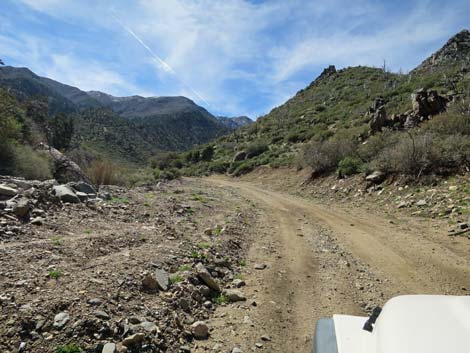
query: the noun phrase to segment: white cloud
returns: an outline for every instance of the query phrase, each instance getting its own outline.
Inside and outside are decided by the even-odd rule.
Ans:
[[[119,36],[121,43],[105,49],[121,53],[121,61],[112,63],[92,58],[81,58],[76,54],[55,50],[50,65],[44,72],[85,89],[98,89],[121,94],[134,89],[138,92],[158,92],[164,94],[185,94],[202,104],[198,94],[208,101],[211,109],[237,115],[255,111],[266,111],[292,94],[329,63],[339,67],[354,65],[380,65],[384,58],[396,71],[400,68],[409,69],[425,57],[422,51],[424,46],[443,40],[454,32],[455,18],[463,11],[457,11],[458,6],[443,7],[435,0],[418,0],[404,4],[399,8],[392,8],[390,2],[336,0],[322,1],[300,0],[273,0],[255,4],[247,0],[141,0],[112,2],[105,0],[21,0],[33,9],[65,21]],[[143,41],[162,62],[151,62],[150,55],[113,19],[113,13]],[[141,87],[139,83],[128,85],[128,81],[134,81],[136,72],[143,68],[149,68],[148,78],[156,81],[156,88]],[[33,42],[33,58],[44,50]],[[298,74],[311,71],[311,77],[300,80]],[[81,71],[76,67],[79,63],[87,66],[87,70]],[[120,69],[130,66],[136,69],[124,72]],[[255,108],[257,97],[264,102]],[[455,4],[463,4],[462,0],[454,0]],[[0,36],[0,50],[3,41]],[[50,44],[43,42],[47,49]]]
[[[86,91],[93,90],[100,90],[113,95],[122,95],[123,93],[132,94],[138,90],[133,83],[127,81],[119,74],[104,67],[98,62],[80,60],[73,56],[65,54],[53,54],[51,57],[51,64],[43,69],[44,75],[59,81],[79,88]]]

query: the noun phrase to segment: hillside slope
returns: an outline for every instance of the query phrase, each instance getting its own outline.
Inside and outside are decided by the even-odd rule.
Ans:
[[[307,87],[286,102],[252,124],[220,139],[214,145],[215,153],[211,162],[187,163],[187,173],[192,174],[208,173],[215,170],[240,175],[260,165],[278,166],[283,165],[317,168],[317,164],[330,164],[320,166],[321,172],[334,172],[343,158],[354,159],[354,172],[377,167],[378,161],[373,159],[379,156],[384,161],[386,153],[399,152],[386,150],[387,146],[396,150],[401,146],[409,147],[404,132],[405,121],[412,120],[408,125],[412,127],[421,126],[410,130],[422,140],[425,129],[430,129],[432,134],[438,133],[441,140],[448,138],[451,142],[450,133],[466,134],[470,111],[466,113],[462,106],[467,102],[464,98],[470,94],[470,31],[464,30],[454,36],[437,52],[408,74],[392,73],[383,69],[360,66],[337,70],[334,66],[327,67],[322,74]],[[467,157],[468,147],[461,145],[462,160],[458,161],[451,160],[452,168]],[[442,151],[443,146],[434,146],[441,151],[436,154],[445,160],[444,154],[457,155],[448,151]],[[437,99],[440,106],[437,111],[430,111],[424,114],[421,108],[426,107],[432,110]],[[446,102],[450,102],[448,112],[443,114],[443,106]],[[375,132],[374,119],[383,119]],[[435,115],[439,115],[435,122],[428,121]],[[380,141],[386,142],[379,146]]]

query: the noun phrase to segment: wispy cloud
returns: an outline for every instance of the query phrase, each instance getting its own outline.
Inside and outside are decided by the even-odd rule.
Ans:
[[[0,36],[0,51],[21,51],[19,35],[40,37],[41,46],[30,42],[33,64],[58,79],[65,79],[83,86],[110,90],[116,94],[127,94],[129,89],[154,94],[186,95],[218,114],[259,114],[268,111],[314,79],[326,65],[334,64],[338,67],[353,65],[381,65],[384,58],[391,69],[409,70],[442,44],[446,38],[458,31],[467,22],[470,4],[467,0],[453,0],[444,7],[439,0],[423,0],[394,2],[369,0],[347,1],[276,0],[264,1],[234,0],[215,1],[209,0],[142,0],[110,2],[105,0],[22,0],[23,8],[38,16],[43,24],[34,27],[21,16],[9,19],[16,30]],[[81,76],[73,71],[75,63],[91,69],[82,71]],[[19,7],[9,0],[10,8]],[[121,24],[116,26],[115,15]],[[28,58],[22,60],[29,67]]]

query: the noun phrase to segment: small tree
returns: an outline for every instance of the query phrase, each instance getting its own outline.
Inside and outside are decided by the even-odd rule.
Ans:
[[[214,147],[211,145],[209,145],[202,150],[201,155],[201,159],[204,161],[211,161],[214,155]]]

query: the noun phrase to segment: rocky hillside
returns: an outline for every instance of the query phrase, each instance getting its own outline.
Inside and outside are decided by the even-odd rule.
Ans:
[[[187,174],[197,174],[218,171],[239,175],[247,172],[260,165],[280,166],[285,165],[311,168],[315,174],[337,172],[341,161],[346,170],[342,175],[379,168],[391,173],[425,174],[429,172],[452,172],[467,165],[470,152],[465,142],[468,131],[470,112],[467,101],[470,94],[470,31],[464,30],[453,37],[437,52],[408,74],[393,73],[383,69],[360,66],[341,69],[330,66],[306,88],[301,90],[292,98],[255,122],[213,143],[215,153],[211,162],[202,161],[187,164]],[[408,159],[398,155],[406,152],[414,142],[420,145],[427,145],[419,156],[420,164],[430,160],[441,159],[436,165],[427,164],[419,167],[421,171],[409,170],[396,161]],[[453,151],[448,150],[449,141],[462,141]],[[413,143],[406,131],[417,137]],[[386,165],[387,160],[393,160],[395,165]],[[436,141],[432,148],[428,140]],[[418,165],[417,161],[410,161],[410,165]],[[432,149],[434,156],[428,155]]]

